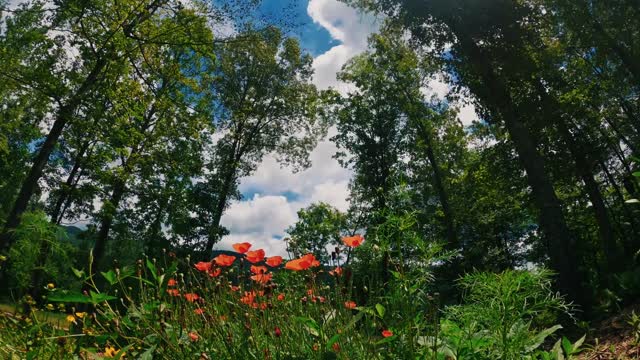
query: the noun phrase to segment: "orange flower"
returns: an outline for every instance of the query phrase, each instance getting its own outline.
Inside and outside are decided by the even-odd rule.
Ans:
[[[267,272],[269,270],[264,266],[256,266],[252,265],[250,268],[250,271],[254,274],[263,274]]]
[[[230,286],[231,291],[236,292],[240,290],[240,287],[236,286],[232,286],[234,285]]]
[[[250,243],[246,242],[244,243],[237,243],[232,245],[233,249],[242,254],[246,253],[252,245]]]
[[[212,265],[212,263],[210,262],[199,262],[195,264],[195,268],[200,271],[208,271],[211,269]]]
[[[187,301],[191,302],[194,302],[200,298],[197,294],[193,293],[186,293],[185,295],[184,293],[184,297]]]
[[[168,280],[167,285],[167,286],[172,287],[177,285],[177,281],[174,279],[172,278]]]
[[[200,308],[198,308],[194,310],[194,313],[198,315],[202,315],[204,313],[204,309]]]
[[[357,305],[356,304],[354,301],[346,301],[344,304],[344,306],[348,309],[352,309],[356,308]]]
[[[281,265],[283,261],[283,258],[280,256],[274,256],[266,259],[266,264],[271,267],[276,267]]]
[[[197,333],[192,331],[192,332],[189,333],[189,337],[191,341],[198,341],[199,337],[199,335]]]
[[[301,258],[302,259],[297,259],[288,261],[285,266],[285,269],[290,270],[296,271],[300,271],[305,270],[309,268],[311,264],[307,261],[306,260]]]
[[[393,336],[393,332],[389,330],[383,330],[382,332],[382,336],[385,338]]]
[[[172,296],[176,296],[174,297],[180,296],[180,293],[178,289],[167,289],[167,293]]]
[[[307,295],[308,295],[312,296],[313,294],[313,289],[308,289],[307,291]]]
[[[208,271],[208,275],[211,277],[216,277],[220,275],[222,270],[219,268],[214,268],[216,269],[211,269]]]
[[[215,263],[219,266],[226,267],[230,266],[237,259],[235,258],[237,257],[229,255],[221,254],[214,258]]]
[[[272,278],[272,274],[257,274],[259,275],[255,275],[251,276],[251,279],[255,281],[260,283],[265,284],[271,280]]]
[[[245,292],[243,297],[241,297],[240,302],[244,303],[245,304],[250,305],[253,303],[254,303],[256,295],[255,292],[251,291],[253,292]]]
[[[277,296],[277,300],[282,301],[285,299],[285,295],[282,293],[281,293]]]
[[[252,262],[250,263],[255,263],[259,262],[263,260],[265,256],[265,252],[262,248],[258,250],[252,251],[248,251],[246,254],[247,261]]]
[[[364,239],[361,235],[357,234],[356,235],[349,237],[343,237],[342,240],[344,243],[346,245],[353,248],[360,246],[364,240]]]
[[[310,263],[310,267],[317,267],[321,264],[320,263],[315,257],[313,254],[308,254],[301,257]]]
[[[343,272],[343,269],[339,266],[334,269],[335,270],[329,271],[329,273],[330,275],[335,276],[341,276]]]

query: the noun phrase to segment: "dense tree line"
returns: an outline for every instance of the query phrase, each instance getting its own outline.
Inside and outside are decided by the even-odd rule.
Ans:
[[[638,208],[637,156],[640,145],[640,15],[640,5],[634,0],[598,1],[531,0],[441,1],[360,0],[349,3],[384,16],[383,28],[369,39],[369,50],[349,61],[338,76],[353,89],[347,94],[317,90],[312,83],[312,58],[277,27],[238,23],[238,33],[224,38],[215,37],[217,21],[229,15],[229,7],[169,0],[84,1],[62,0],[51,3],[35,1],[1,13],[0,39],[0,253],[9,254],[3,275],[7,289],[37,287],[62,264],[50,260],[59,254],[78,266],[91,248],[97,270],[115,260],[132,262],[143,253],[153,255],[168,250],[204,258],[227,232],[219,221],[232,200],[239,199],[239,179],[253,173],[266,154],[275,154],[282,164],[298,169],[310,166],[308,155],[332,124],[337,130],[338,161],[355,172],[350,187],[351,208],[345,215],[323,203],[299,211],[300,221],[289,229],[288,249],[295,257],[311,250],[326,263],[340,255],[331,250],[343,235],[366,232],[367,242],[359,251],[380,252],[380,257],[353,259],[367,264],[377,259],[382,280],[392,275],[394,266],[420,266],[419,249],[438,244],[452,255],[440,273],[443,289],[464,272],[478,269],[494,271],[545,264],[556,272],[557,289],[587,310],[606,305],[612,294],[625,301],[638,293],[633,283],[640,243]],[[464,99],[474,104],[480,120],[465,128],[452,101]],[[444,76],[452,91],[447,100],[427,97],[425,90],[435,76]],[[87,223],[87,230],[59,235],[54,225]],[[36,247],[25,261],[18,259],[23,249]],[[17,272],[30,274],[30,279],[15,277]],[[71,236],[77,256],[67,246]],[[240,11],[251,5],[238,1]],[[41,229],[38,237],[27,229]]]

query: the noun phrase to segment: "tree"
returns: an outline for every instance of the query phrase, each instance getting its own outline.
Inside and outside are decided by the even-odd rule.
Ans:
[[[347,234],[347,219],[345,214],[325,203],[314,203],[305,208],[297,211],[298,221],[292,226],[287,229],[290,238],[287,244],[287,251],[291,253],[297,258],[308,253],[312,253],[323,263],[329,263],[332,258],[331,253],[333,250],[330,246],[337,246],[341,244],[341,237]]]

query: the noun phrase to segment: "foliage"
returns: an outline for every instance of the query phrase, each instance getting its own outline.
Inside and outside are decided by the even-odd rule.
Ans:
[[[287,229],[287,234],[291,235],[287,243],[287,251],[297,257],[307,253],[312,253],[317,254],[319,260],[324,263],[329,263],[329,260],[336,260],[336,256],[333,250],[340,242],[342,235],[346,235],[347,228],[347,220],[345,214],[325,203],[314,203],[306,208],[299,210],[297,214],[299,219],[294,225]]]

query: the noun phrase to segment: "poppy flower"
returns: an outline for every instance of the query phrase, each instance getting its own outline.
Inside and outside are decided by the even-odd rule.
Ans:
[[[343,270],[342,268],[338,266],[333,270],[329,271],[329,274],[333,276],[341,276],[343,272]]]
[[[210,262],[199,262],[194,265],[197,270],[202,271],[208,271],[211,269],[212,265],[212,263]]]
[[[251,276],[251,279],[255,281],[260,283],[265,284],[271,280],[272,278],[272,274],[259,274]]]
[[[196,341],[199,339],[199,335],[197,333],[192,331],[192,332],[189,333],[189,336],[190,340],[195,342]]]
[[[231,291],[236,292],[240,290],[240,287],[232,285],[233,286],[230,286]]]
[[[385,338],[393,336],[393,332],[389,330],[383,330],[382,332],[382,336]]]
[[[233,249],[242,254],[246,253],[250,248],[252,246],[250,243],[246,242],[244,243],[237,243],[232,245]]]
[[[252,265],[250,268],[250,271],[254,274],[263,274],[267,272],[269,270],[264,266],[256,266]]]
[[[191,302],[194,302],[200,298],[197,294],[193,293],[186,293],[185,295],[184,293],[184,297],[187,301]]]
[[[332,346],[333,350],[336,352],[340,352],[340,345],[338,343],[334,343]]]
[[[275,327],[274,330],[274,334],[276,337],[280,337],[282,334],[282,333],[279,327]]]
[[[216,269],[211,269],[207,272],[210,277],[216,277],[220,275],[222,270],[219,268],[214,268]]]
[[[277,296],[277,300],[282,301],[285,299],[285,295],[282,293],[281,293]]]
[[[233,265],[231,264],[237,259],[235,258],[237,257],[229,255],[221,254],[214,258],[215,263],[219,266],[226,267]]]
[[[177,285],[177,281],[174,279],[169,279],[167,283],[167,286],[172,287]]]
[[[321,264],[320,263],[315,257],[313,254],[308,254],[301,257],[310,263],[310,267],[317,267]]]
[[[352,309],[356,308],[357,305],[356,304],[354,301],[346,301],[344,304],[344,306],[348,309]]]
[[[253,303],[254,303],[256,295],[255,292],[251,291],[253,292],[245,292],[243,297],[240,298],[240,302],[244,303],[245,304],[250,305]]]
[[[198,308],[194,310],[194,313],[198,315],[200,315],[204,314],[204,309],[200,308]]]
[[[265,252],[262,248],[258,250],[252,251],[248,251],[246,254],[247,261],[252,262],[250,263],[255,263],[259,262],[263,260],[265,256]]]
[[[281,265],[283,261],[283,258],[280,256],[273,256],[266,259],[266,264],[271,267],[276,267]]]
[[[180,296],[180,293],[178,289],[167,289],[167,293],[170,295],[175,297]]]
[[[288,261],[285,265],[285,269],[295,271],[300,271],[305,270],[309,268],[311,264],[307,260],[300,258],[301,259],[296,259]]]
[[[344,244],[350,247],[354,248],[360,246],[364,240],[365,239],[361,236],[363,235],[356,234],[356,235],[348,237],[343,237],[342,240]]]

